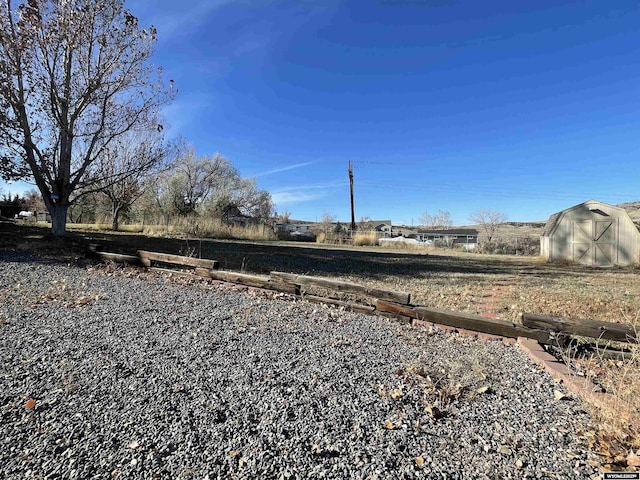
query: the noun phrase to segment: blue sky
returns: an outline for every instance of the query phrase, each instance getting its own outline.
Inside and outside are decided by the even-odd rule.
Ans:
[[[347,165],[350,159],[354,164],[356,221],[362,216],[415,225],[424,212],[450,211],[455,224],[466,224],[471,211],[487,208],[502,211],[513,221],[545,220],[550,214],[593,197],[611,203],[640,200],[640,1],[620,1],[370,0],[366,1],[174,0],[127,0],[126,4],[144,25],[155,24],[159,37],[154,61],[163,66],[166,80],[173,79],[178,90],[176,101],[165,110],[171,134],[184,136],[202,156],[220,152],[272,194],[279,212],[290,211],[293,218],[315,221],[328,211],[344,222],[350,219]]]

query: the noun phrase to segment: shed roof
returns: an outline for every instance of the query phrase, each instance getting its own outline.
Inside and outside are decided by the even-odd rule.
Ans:
[[[592,210],[596,207],[602,206],[619,211],[628,216],[628,214],[625,209],[596,200],[592,199],[568,208],[559,212],[552,214],[546,222],[542,236],[550,236],[553,232],[562,216],[566,213],[570,211],[585,207]]]

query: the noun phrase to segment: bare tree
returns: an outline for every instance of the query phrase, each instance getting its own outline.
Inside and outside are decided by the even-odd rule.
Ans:
[[[268,191],[258,188],[255,179],[251,178],[241,178],[235,187],[231,197],[231,201],[228,204],[226,210],[230,209],[236,209],[242,214],[259,221],[263,222],[271,218],[274,212],[274,208],[271,195]]]
[[[170,218],[172,214],[177,213],[175,206],[175,199],[179,197],[181,185],[178,181],[178,177],[168,172],[163,175],[157,175],[152,177],[147,180],[147,190],[152,198],[164,221],[166,233],[168,234]]]
[[[451,227],[453,223],[452,222],[450,212],[446,211],[438,210],[438,214],[432,215],[427,211],[423,214],[420,220],[423,226],[428,229],[441,230],[446,229]]]
[[[207,215],[224,220],[228,220],[237,215],[243,215],[259,221],[265,221],[273,216],[273,203],[270,193],[258,188],[254,179],[242,178],[237,170],[228,159],[219,154],[208,157],[197,156],[193,148],[183,146],[170,172],[164,174],[153,181],[152,190],[158,207],[167,221],[169,215]]]
[[[92,166],[92,172],[88,175],[97,179],[91,182],[91,187],[107,199],[111,207],[112,229],[116,232],[119,228],[119,218],[121,213],[127,210],[144,194],[146,178],[155,170],[160,172],[163,160],[168,156],[168,148],[164,143],[161,133],[154,129],[146,132],[129,132],[114,140]]]
[[[497,211],[488,209],[484,209],[473,212],[469,217],[469,220],[475,224],[480,225],[484,231],[488,241],[491,242],[495,235],[499,225],[507,221],[507,215]]]
[[[282,212],[284,213],[278,214],[277,215],[277,222],[279,223],[286,224],[290,223],[291,213],[292,212],[286,211]]]
[[[35,212],[42,212],[45,208],[44,202],[43,202],[41,194],[35,189],[31,189],[25,193],[25,198],[24,196],[25,204],[26,208],[30,211]]]
[[[321,232],[328,236],[333,228],[333,224],[336,220],[336,216],[330,212],[326,211],[328,212],[324,212],[319,223],[319,233]]]
[[[55,236],[65,236],[67,209],[77,197],[73,194],[89,186],[86,174],[90,167],[119,136],[139,126],[162,128],[158,123],[158,108],[171,99],[172,93],[164,90],[159,70],[150,63],[156,36],[156,28],[140,29],[136,18],[124,8],[124,0],[26,0],[12,6],[11,0],[4,0],[0,6],[0,144],[0,172],[5,179],[33,178],[52,217],[52,231]]]
[[[235,168],[228,159],[219,154],[208,157],[197,156],[193,147],[182,146],[182,151],[176,160],[171,181],[173,186],[171,190],[173,208],[176,213],[183,215],[193,214],[208,201],[215,197],[232,190],[239,180],[240,176]]]
[[[374,230],[375,226],[372,220],[369,216],[362,216],[359,222],[358,226],[358,230],[363,231],[365,232]]]

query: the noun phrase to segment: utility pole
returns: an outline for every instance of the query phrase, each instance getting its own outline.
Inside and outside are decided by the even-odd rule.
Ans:
[[[351,226],[352,236],[356,229],[354,209],[354,183],[353,170],[351,161],[349,161],[348,167],[350,186],[351,213]]]

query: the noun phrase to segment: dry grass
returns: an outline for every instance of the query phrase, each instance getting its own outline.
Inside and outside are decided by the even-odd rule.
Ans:
[[[85,231],[96,231],[105,232],[112,231],[112,227],[111,223],[67,223],[67,230],[74,231],[74,230]],[[118,232],[113,233],[142,233],[144,229],[143,225],[137,224],[132,224],[130,225],[120,225]]]
[[[201,238],[234,239],[261,241],[276,240],[273,230],[263,225],[252,225],[247,227],[231,225],[216,219],[209,219],[198,217],[192,218],[181,218],[173,219],[168,225],[144,225],[140,224],[120,225],[117,233],[125,234],[130,233],[142,233],[146,235],[157,236],[192,237]],[[93,231],[107,232],[111,230],[111,224],[103,223],[95,224],[68,224],[68,230]]]
[[[573,371],[583,377],[587,385],[597,384],[609,395],[609,402],[597,405],[588,401],[584,403],[594,422],[592,431],[583,433],[592,447],[603,457],[603,468],[607,470],[623,470],[632,471],[640,467],[640,405],[640,345],[629,345],[630,353],[621,359],[614,360],[606,358],[601,354],[596,353],[588,359],[576,357],[573,351],[564,351],[565,361],[573,367]],[[628,322],[636,327],[636,337],[638,332],[640,311],[633,320]]]
[[[256,240],[275,240],[275,235],[273,230],[263,225],[240,226],[232,225],[217,219],[210,219],[199,217],[194,217],[190,218],[178,218],[171,221],[168,227],[163,225],[145,226],[144,233],[151,235],[162,235],[166,234],[168,229],[169,235],[180,236],[180,235],[201,238],[233,239]]]
[[[432,252],[436,248],[432,245],[428,245],[425,243],[408,243],[398,241],[394,242],[380,242],[381,248],[390,251],[405,252],[410,253],[423,254],[427,252]]]
[[[375,231],[370,231],[368,232],[364,232],[356,233],[353,238],[353,245],[358,246],[374,246],[378,245],[378,239],[377,235]]]

